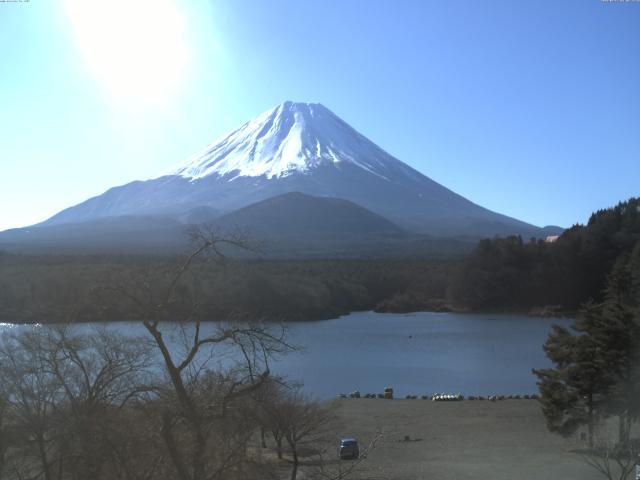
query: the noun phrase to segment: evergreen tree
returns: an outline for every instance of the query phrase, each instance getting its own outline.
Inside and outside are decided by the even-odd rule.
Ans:
[[[611,376],[602,360],[599,347],[592,337],[585,333],[582,329],[591,323],[594,317],[593,308],[587,308],[583,313],[583,324],[573,326],[579,335],[574,335],[565,327],[555,326],[544,346],[545,352],[555,365],[555,368],[534,370],[534,374],[538,376],[541,396],[540,402],[549,430],[565,436],[572,435],[580,426],[587,425],[589,444],[593,445],[593,431],[600,414],[601,405],[613,383]]]
[[[592,334],[599,346],[603,357],[616,381],[610,396],[609,409],[620,419],[619,442],[623,445],[628,444],[631,424],[640,418],[640,286],[638,280],[640,276],[640,242],[631,254],[622,256],[616,263],[609,277],[604,300],[600,310],[599,320],[596,324]]]
[[[617,416],[620,422],[619,441],[620,445],[628,445],[632,423],[640,420],[640,241],[630,254],[621,255],[609,276],[602,303],[584,307],[572,327],[574,335],[568,329],[556,326],[544,346],[545,352],[554,364],[555,368],[533,371],[538,376],[542,408],[550,430],[565,435],[573,434],[581,424],[589,427],[589,443],[593,441],[593,426],[598,419],[604,416]]]

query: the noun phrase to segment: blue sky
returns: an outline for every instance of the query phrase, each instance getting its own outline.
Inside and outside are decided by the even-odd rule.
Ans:
[[[435,180],[483,206],[538,225],[557,224],[564,226],[586,221],[590,212],[640,193],[640,3],[591,0],[482,1],[280,0],[136,0],[32,0],[22,3],[0,3],[0,108],[1,201],[0,229],[31,224],[119,184],[156,175],[243,122],[285,100],[323,103],[382,148]]]

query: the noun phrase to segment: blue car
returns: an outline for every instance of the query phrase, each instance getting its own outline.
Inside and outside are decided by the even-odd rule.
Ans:
[[[357,440],[354,438],[348,437],[342,439],[338,450],[340,459],[357,459],[359,456],[359,448]]]

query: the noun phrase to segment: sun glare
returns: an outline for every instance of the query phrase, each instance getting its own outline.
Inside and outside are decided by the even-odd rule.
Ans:
[[[116,99],[132,103],[164,104],[170,101],[180,83],[188,62],[188,52],[185,19],[172,0],[138,0],[134,1],[110,0],[66,0],[66,10],[72,24],[77,43],[91,71]]]

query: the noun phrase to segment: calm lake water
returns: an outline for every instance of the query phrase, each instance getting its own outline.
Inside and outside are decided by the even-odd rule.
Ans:
[[[570,320],[537,318],[518,315],[499,315],[442,313],[382,314],[371,312],[357,312],[336,319],[311,322],[297,322],[288,324],[291,343],[304,347],[304,351],[290,354],[277,360],[271,369],[276,373],[304,381],[304,390],[318,397],[325,398],[357,389],[364,393],[379,393],[386,386],[392,386],[398,396],[430,394],[437,392],[471,394],[530,394],[538,391],[531,370],[551,365],[541,348],[553,324],[569,325]],[[107,328],[113,328],[130,335],[144,335],[146,331],[136,322],[107,323]],[[35,327],[0,324],[0,333]],[[85,324],[78,328],[93,328]],[[215,328],[211,323],[206,328]]]

